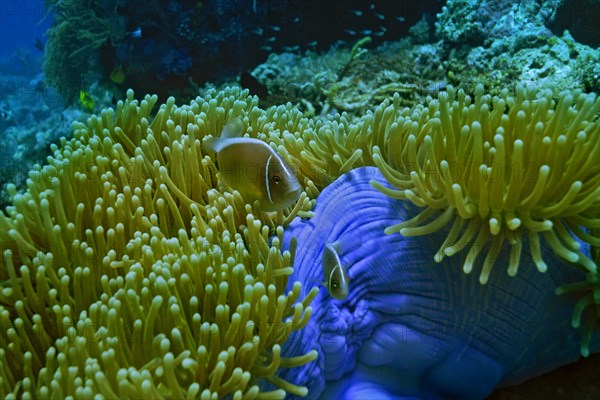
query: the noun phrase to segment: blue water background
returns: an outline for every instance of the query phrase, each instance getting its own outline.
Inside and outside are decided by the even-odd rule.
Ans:
[[[35,47],[36,39],[40,39],[43,43],[47,42],[45,34],[52,22],[51,13],[51,9],[45,9],[43,0],[1,0],[0,5],[0,59],[6,60],[20,48],[22,48],[33,53],[42,53]]]

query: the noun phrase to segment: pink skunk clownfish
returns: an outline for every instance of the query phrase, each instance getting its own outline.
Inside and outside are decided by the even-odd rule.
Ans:
[[[343,300],[348,296],[349,290],[350,280],[346,271],[346,268],[341,261],[339,255],[341,251],[341,245],[339,241],[330,244],[326,244],[323,251],[322,264],[322,268],[324,280],[323,283],[332,297],[338,300]]]
[[[262,140],[241,137],[243,130],[242,118],[238,117],[226,123],[219,138],[213,138],[205,139],[202,144],[203,152],[213,156],[223,178],[229,186],[239,192],[246,202],[252,203],[257,199],[264,211],[278,211],[290,206],[299,198],[302,190],[294,173],[275,150]]]

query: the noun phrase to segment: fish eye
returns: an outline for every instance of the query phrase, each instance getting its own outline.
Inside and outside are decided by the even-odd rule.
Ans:
[[[275,175],[273,178],[274,183],[279,186],[279,184],[280,186],[282,182],[282,178],[279,175]]]
[[[339,284],[338,280],[334,280],[336,279],[332,280],[331,285],[331,286],[333,289],[337,289],[339,286]]]

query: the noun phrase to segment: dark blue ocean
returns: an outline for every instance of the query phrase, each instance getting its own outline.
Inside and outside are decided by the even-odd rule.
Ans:
[[[14,71],[17,72],[19,67],[26,67],[15,64],[4,64],[12,55],[19,50],[30,54],[32,58],[37,58],[43,54],[43,49],[36,48],[36,43],[46,43],[46,38],[45,34],[52,22],[52,16],[51,9],[44,6],[44,1],[40,0],[2,0],[0,3],[0,59],[2,59],[3,73]],[[5,82],[3,78],[3,88]]]

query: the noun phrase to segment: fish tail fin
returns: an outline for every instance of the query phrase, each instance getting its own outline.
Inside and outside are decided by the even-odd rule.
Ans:
[[[325,287],[326,289],[327,285],[326,281],[324,281],[324,280],[314,277],[309,279],[305,282],[304,286],[310,289],[313,287],[320,287],[318,288]]]

